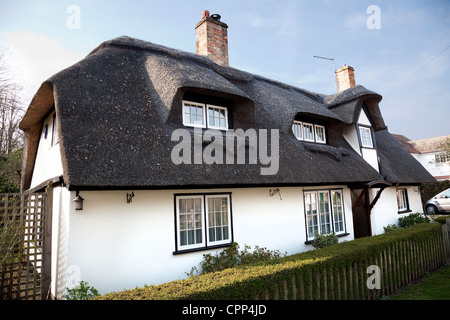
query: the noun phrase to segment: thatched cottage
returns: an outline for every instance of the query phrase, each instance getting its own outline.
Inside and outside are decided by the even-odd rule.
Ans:
[[[394,223],[406,212],[423,212],[419,185],[434,179],[388,132],[379,108],[382,96],[354,83],[354,70],[347,66],[337,71],[341,91],[333,95],[315,93],[233,68],[228,66],[227,25],[205,11],[197,27],[197,55],[126,37],[121,37],[102,43],[84,59],[42,83],[19,126],[25,132],[25,143],[22,187],[25,192],[44,190],[51,184],[53,193],[52,240],[52,295],[60,299],[74,278],[88,282],[103,293],[181,278],[201,261],[203,254],[217,251],[233,242],[294,253],[312,249],[311,242],[315,233],[334,233],[346,241],[383,232],[383,226]]]

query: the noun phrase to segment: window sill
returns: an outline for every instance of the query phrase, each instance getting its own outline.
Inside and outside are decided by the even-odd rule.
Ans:
[[[399,214],[409,213],[413,211],[411,210],[407,209],[409,210],[398,211],[398,215]]]
[[[343,234],[338,234],[336,235],[338,238],[343,237],[350,235],[350,233],[341,233]],[[304,242],[306,243],[304,244],[312,244],[313,240],[308,240]]]
[[[224,244],[212,246],[202,247],[190,249],[184,250],[179,250],[173,251],[172,255],[177,255],[182,254],[196,252],[208,250],[215,249],[223,248],[228,247],[232,244],[230,243],[226,243],[228,244]]]

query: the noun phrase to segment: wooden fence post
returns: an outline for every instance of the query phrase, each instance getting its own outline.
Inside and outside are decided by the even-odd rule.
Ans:
[[[52,219],[53,197],[53,187],[49,184],[46,191],[46,197],[44,217],[44,229],[43,254],[43,264],[42,275],[43,279],[42,290],[42,295],[41,293],[42,300],[51,300],[51,263],[52,241]]]

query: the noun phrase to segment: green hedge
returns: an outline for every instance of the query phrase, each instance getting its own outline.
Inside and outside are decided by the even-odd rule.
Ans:
[[[363,238],[341,243],[335,245],[249,266],[243,266],[166,283],[106,294],[96,298],[106,300],[164,300],[187,299],[191,300],[214,299],[226,300],[237,299],[355,299],[375,298],[375,294],[386,294],[445,263],[445,255],[443,246],[441,225],[437,223],[426,223],[376,236]],[[383,288],[376,292],[368,290],[365,284],[367,278],[366,267],[373,264],[381,266]]]

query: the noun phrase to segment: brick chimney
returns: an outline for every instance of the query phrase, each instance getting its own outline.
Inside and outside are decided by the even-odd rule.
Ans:
[[[216,63],[223,66],[229,66],[228,51],[228,45],[227,30],[228,26],[224,23],[220,21],[220,15],[216,14],[210,15],[208,10],[204,10],[202,13],[202,18],[195,27],[196,33],[196,48],[197,54],[202,55],[207,57]]]
[[[356,86],[354,73],[354,69],[350,66],[346,65],[343,65],[343,67],[335,71],[338,87],[338,92],[340,92],[352,87]]]

